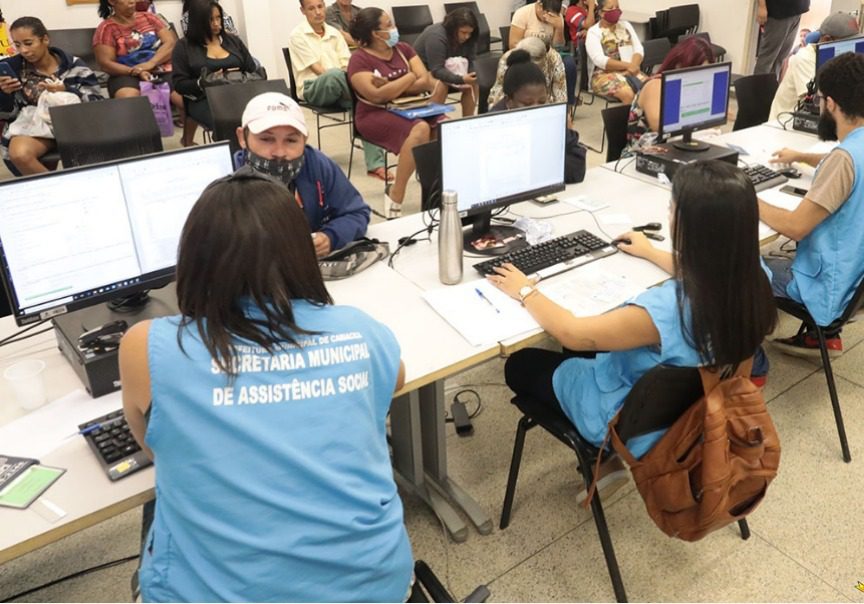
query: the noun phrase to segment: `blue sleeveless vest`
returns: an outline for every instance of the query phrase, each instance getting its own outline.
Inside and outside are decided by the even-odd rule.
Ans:
[[[233,362],[239,374],[232,385],[213,362],[194,327],[181,332],[182,351],[178,344],[178,317],[153,320],[148,340],[152,401],[146,440],[155,455],[157,501],[155,519],[144,548],[140,578],[144,601],[404,601],[412,577],[413,559],[388,452],[385,424],[399,366],[400,348],[391,331],[354,307],[316,305],[294,300],[295,322],[317,335],[298,335],[302,347],[283,342],[272,354],[250,342],[241,341]],[[261,316],[257,308],[247,304],[247,313]]]
[[[799,242],[795,259],[792,264],[793,277],[787,288],[787,293],[794,299],[803,303],[818,325],[826,326],[839,317],[850,301],[864,274],[864,184],[861,177],[864,172],[864,128],[858,128],[849,134],[838,148],[845,150],[853,159],[855,177],[852,190],[848,199],[835,213],[829,216],[814,229],[809,235]]]

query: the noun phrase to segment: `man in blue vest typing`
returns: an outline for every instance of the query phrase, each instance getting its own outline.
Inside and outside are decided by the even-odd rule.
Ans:
[[[804,304],[818,325],[827,326],[842,314],[864,276],[864,54],[848,53],[832,59],[819,72],[817,82],[821,97],[821,112],[817,130],[821,140],[839,140],[840,144],[827,155],[805,153],[784,149],[776,153],[776,162],[787,163],[799,161],[818,167],[811,188],[798,207],[792,212],[759,201],[760,218],[779,233],[799,242],[795,259],[765,258],[773,273],[772,285],[776,296],[789,298]],[[785,352],[801,356],[818,356],[820,351],[814,334],[805,333],[774,342]],[[842,353],[842,343],[838,333],[826,334],[829,354],[836,356]]]

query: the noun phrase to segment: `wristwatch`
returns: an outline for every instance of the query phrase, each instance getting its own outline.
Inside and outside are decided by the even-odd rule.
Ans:
[[[536,287],[532,285],[525,285],[519,289],[518,294],[520,299],[520,303],[524,306],[526,299],[530,296],[537,291]]]

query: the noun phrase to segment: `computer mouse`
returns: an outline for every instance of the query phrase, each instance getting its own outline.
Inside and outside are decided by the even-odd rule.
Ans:
[[[796,179],[801,177],[801,172],[797,169],[791,166],[785,168],[777,170],[777,172],[791,179]]]
[[[632,243],[631,239],[630,239],[626,237],[615,238],[611,243],[612,245],[617,246],[617,245],[622,243],[628,245]]]

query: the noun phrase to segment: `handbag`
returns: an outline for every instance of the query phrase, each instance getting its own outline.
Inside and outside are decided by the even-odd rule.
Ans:
[[[266,80],[266,72],[263,66],[251,72],[243,71],[239,69],[219,70],[210,72],[206,67],[202,68],[200,76],[198,80],[198,84],[201,89],[217,86],[246,83],[251,81]]]
[[[142,81],[139,86],[142,95],[148,98],[162,137],[169,137],[173,135],[174,131],[174,127],[170,97],[170,86],[164,82],[156,82],[152,81]]]

